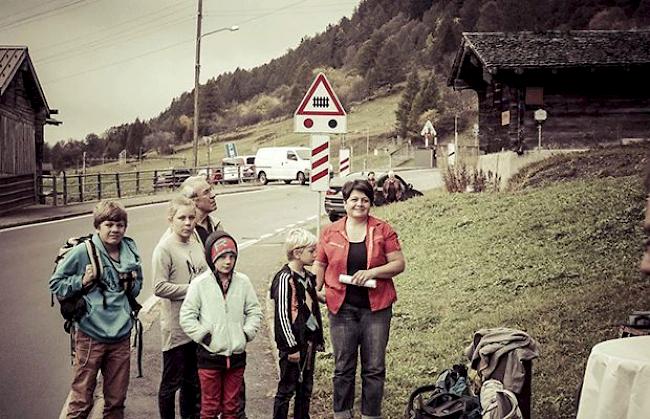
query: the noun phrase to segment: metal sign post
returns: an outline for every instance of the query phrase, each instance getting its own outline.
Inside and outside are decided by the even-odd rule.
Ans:
[[[547,112],[543,109],[539,109],[534,112],[534,119],[537,121],[538,125],[538,150],[541,151],[542,135],[542,126],[543,122],[547,119]]]
[[[318,192],[317,195],[317,202],[317,232],[316,236],[319,240],[320,238],[321,224],[322,212],[322,208],[321,204],[322,198],[322,192]]]

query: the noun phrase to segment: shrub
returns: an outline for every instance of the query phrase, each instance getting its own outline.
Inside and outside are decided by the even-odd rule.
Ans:
[[[475,192],[498,192],[501,180],[501,177],[489,170],[487,174],[481,169],[477,170],[473,169],[468,170],[464,164],[459,166],[448,166],[447,171],[443,174],[443,179],[447,192],[452,193]]]

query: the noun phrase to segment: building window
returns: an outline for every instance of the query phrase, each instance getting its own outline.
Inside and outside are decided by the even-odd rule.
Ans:
[[[536,105],[543,106],[543,87],[526,87],[525,98],[525,105]]]

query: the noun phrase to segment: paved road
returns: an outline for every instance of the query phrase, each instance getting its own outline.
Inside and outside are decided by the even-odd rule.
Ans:
[[[71,371],[70,366],[69,345],[57,307],[50,308],[50,297],[47,291],[47,283],[53,267],[52,263],[55,251],[66,238],[92,231],[92,219],[89,215],[71,219],[0,231],[0,265],[3,269],[0,299],[0,318],[4,320],[0,333],[0,377],[0,418],[40,418],[57,417],[67,395]],[[289,225],[315,217],[316,209],[315,195],[307,188],[296,185],[277,185],[255,192],[218,196],[219,215],[225,222],[226,229],[232,230],[239,242],[252,244],[260,238],[277,232]],[[166,225],[165,216],[166,204],[155,204],[143,207],[129,209],[129,224],[127,234],[137,241],[144,261],[145,281],[141,302],[151,295],[150,263],[153,248]]]
[[[56,418],[67,396],[71,376],[69,345],[57,307],[51,308],[47,285],[53,266],[55,251],[66,238],[92,232],[92,217],[85,215],[64,220],[8,229],[0,231],[0,258],[2,289],[0,296],[0,318],[4,320],[0,333],[0,419],[17,417],[32,418]],[[265,251],[264,245],[253,246],[259,241],[300,222],[315,222],[318,202],[316,196],[302,185],[268,185],[259,191],[218,196],[219,216],[243,247],[251,249],[247,252]],[[166,225],[166,204],[153,204],[129,209],[129,225],[127,233],[137,241],[144,262],[145,284],[140,301],[145,301],[151,294],[150,264],[152,251]],[[400,172],[401,176],[421,191],[441,186],[440,174],[435,170]]]

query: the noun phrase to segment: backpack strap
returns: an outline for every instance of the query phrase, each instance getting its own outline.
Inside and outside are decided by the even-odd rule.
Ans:
[[[92,238],[88,240],[84,241],[90,262],[96,274],[96,279],[103,277],[103,266],[97,252],[95,244],[92,242]]]
[[[139,378],[143,377],[142,368],[143,343],[143,326],[141,320],[137,318],[137,313],[135,318],[134,316],[134,324],[135,334],[133,343],[132,347],[136,348],[137,354],[137,361],[138,373],[137,377]]]
[[[91,238],[83,242],[86,248],[90,262],[92,266],[95,273],[95,277],[93,283],[100,289],[103,299],[103,306],[105,310],[107,307],[106,297],[105,293],[106,289],[106,285],[102,281],[103,273],[103,266],[95,245]]]
[[[432,392],[438,389],[437,384],[431,384],[416,388],[411,394],[409,398],[406,410],[405,418],[412,419],[417,418],[414,403],[416,398],[420,395],[424,393]]]

